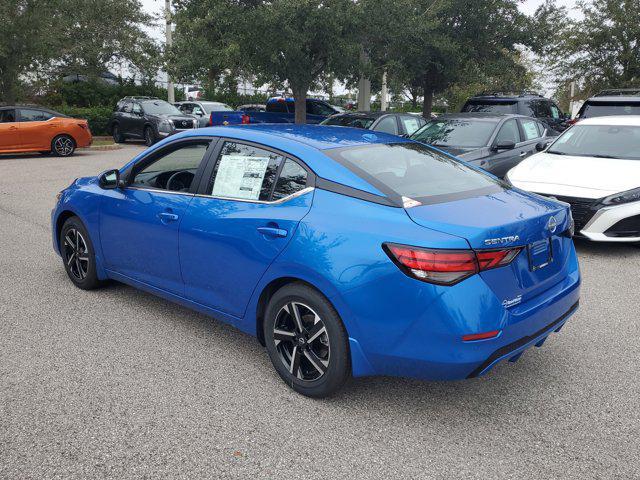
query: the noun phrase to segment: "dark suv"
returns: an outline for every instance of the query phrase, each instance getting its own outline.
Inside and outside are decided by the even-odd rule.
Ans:
[[[151,97],[126,97],[119,101],[109,123],[109,130],[116,143],[123,143],[127,138],[144,139],[148,146],[152,145],[159,140],[180,131],[189,130],[197,127],[197,120],[180,112],[174,105],[160,99]]]
[[[545,124],[548,129],[549,135],[557,135],[566,129],[570,125],[567,123],[570,117],[563,113],[554,101],[546,98],[536,93],[528,92],[518,94],[492,93],[484,93],[473,97],[466,102],[460,112],[490,113],[495,114],[518,114],[536,118]]]
[[[619,115],[640,115],[640,89],[610,89],[601,92],[585,101],[575,118],[574,122],[586,118]]]

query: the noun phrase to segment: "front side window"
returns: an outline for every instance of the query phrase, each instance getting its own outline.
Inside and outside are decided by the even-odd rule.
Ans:
[[[54,115],[48,112],[43,111],[39,110],[27,109],[20,109],[20,121],[25,122],[46,121],[54,117]]]
[[[539,138],[541,135],[538,127],[539,123],[534,120],[521,120],[521,125],[523,129],[525,141],[533,140]]]
[[[133,109],[133,103],[131,102],[125,102],[122,107],[122,111],[125,113],[131,113]]]
[[[412,135],[410,139],[438,146],[447,146],[465,148],[477,148],[488,145],[491,135],[494,131],[496,126],[496,122],[492,121],[469,119],[452,119],[450,120],[434,120],[429,122],[423,127]]]
[[[187,143],[162,154],[152,162],[134,175],[131,186],[159,189],[171,191],[188,192],[192,185],[193,180],[209,146],[209,141],[200,143]]]
[[[480,191],[500,191],[502,187],[499,181],[447,156],[418,143],[409,142],[405,143],[368,145],[325,151],[334,159],[352,170],[364,179],[383,190],[390,190],[397,195],[406,197],[426,203],[432,203],[452,195],[472,195]]]
[[[373,129],[373,130],[392,134],[397,135],[398,131],[397,122],[395,116],[387,116],[383,117]]]
[[[561,113],[559,109],[556,104],[552,104],[550,105],[551,111],[551,117],[556,120],[560,119],[561,117]]]
[[[181,112],[185,114],[191,114],[193,111],[194,113],[194,105],[192,104],[182,104],[178,107]]]
[[[280,165],[284,161],[284,157],[276,153],[249,145],[233,142],[225,142],[219,155],[207,193],[213,196],[224,198],[257,201],[269,201]]]
[[[520,143],[520,135],[517,124],[516,120],[507,120],[500,129],[495,141],[496,144],[504,142],[509,142]]]
[[[0,123],[11,123],[16,122],[16,117],[15,110],[11,109],[6,109],[4,110],[0,110]]]
[[[547,153],[551,154],[607,158],[615,158],[635,160],[640,160],[640,127],[628,126],[582,125],[578,124],[563,133],[548,149]]]

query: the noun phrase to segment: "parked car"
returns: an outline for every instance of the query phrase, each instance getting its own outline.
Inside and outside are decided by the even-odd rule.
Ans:
[[[197,128],[197,121],[191,116],[185,115],[173,105],[157,98],[149,97],[126,97],[119,101],[109,123],[108,129],[116,143],[122,143],[131,138],[136,139],[143,139],[149,147],[161,139],[182,131]]]
[[[545,125],[538,120],[520,115],[509,114],[461,113],[440,115],[436,120],[432,120],[409,138],[432,145],[472,164],[482,168],[499,177],[503,177],[509,169],[537,151],[537,144],[548,140],[548,131]]]
[[[508,180],[516,187],[560,200],[571,205],[575,226],[576,234],[597,241],[640,243],[640,116],[605,116],[582,120],[559,137],[544,151],[527,159],[508,173]]]
[[[19,105],[0,107],[0,153],[39,152],[43,154],[52,153],[57,156],[64,157],[70,156],[74,153],[76,148],[89,147],[92,142],[92,135],[87,120],[72,118],[54,111],[34,106],[23,106]]]
[[[570,229],[569,206],[517,190],[426,145],[383,133],[371,134],[358,129],[302,125],[253,125],[241,127],[218,127],[186,132],[163,141],[119,169],[76,180],[60,194],[51,218],[54,245],[72,282],[81,289],[97,288],[106,279],[121,281],[215,317],[259,338],[283,382],[304,395],[320,397],[334,393],[349,376],[397,375],[431,379],[462,379],[483,375],[501,360],[516,360],[526,348],[543,343],[552,332],[559,330],[578,306],[580,275]]]
[[[548,130],[550,135],[557,135],[566,129],[569,125],[570,116],[563,113],[555,102],[538,94],[529,92],[519,94],[507,94],[501,93],[481,94],[473,97],[466,102],[462,108],[461,112],[491,113],[501,113],[516,114],[533,117],[544,123]]]
[[[583,119],[604,116],[631,115],[640,115],[640,90],[636,89],[615,89],[613,90],[606,90],[601,92],[597,95],[588,99],[581,107],[575,118],[571,124]]]
[[[252,112],[262,112],[266,111],[266,105],[264,104],[246,104],[238,107],[237,111]]]
[[[295,123],[295,104],[293,98],[285,97],[273,97],[268,100],[265,107],[265,111],[247,111],[239,110],[234,113],[226,112],[211,112],[211,118],[210,125],[214,126],[225,125],[264,123]],[[318,124],[331,115],[339,113],[335,108],[323,100],[308,98],[306,102],[307,114],[306,118],[308,124]]]
[[[426,120],[421,117],[403,113],[381,112],[348,112],[344,113],[336,114],[322,121],[320,125],[341,126],[359,128],[388,133],[395,135],[410,135],[426,124]]]
[[[226,104],[220,102],[200,101],[195,102],[193,101],[187,101],[183,102],[178,102],[173,104],[179,109],[181,113],[195,117],[197,121],[197,126],[200,128],[209,126],[211,112],[234,112],[233,108]]]

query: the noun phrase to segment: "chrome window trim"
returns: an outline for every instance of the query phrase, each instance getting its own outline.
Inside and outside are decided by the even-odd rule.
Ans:
[[[284,203],[292,199],[315,190],[315,187],[307,187],[290,195],[274,201],[266,201],[258,200],[242,199],[231,197],[225,197],[202,194],[196,194],[188,192],[179,192],[153,188],[134,186],[128,186],[122,190],[134,190],[145,191],[154,193],[158,193],[178,195],[183,195],[195,197],[215,199],[220,200],[237,201],[245,203],[268,204],[275,205]]]

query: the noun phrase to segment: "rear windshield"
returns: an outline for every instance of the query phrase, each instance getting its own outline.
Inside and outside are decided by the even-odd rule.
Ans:
[[[577,124],[561,135],[546,152],[550,154],[594,157],[601,158],[616,158],[636,160],[640,160],[640,127],[630,126],[613,126],[583,125]]]
[[[640,115],[640,103],[632,103],[634,102],[626,103],[615,102],[607,103],[593,103],[587,102],[583,107],[579,117],[582,118],[621,115]]]
[[[405,197],[425,203],[435,203],[501,191],[503,187],[501,182],[450,157],[435,151],[428,147],[417,143],[408,142],[404,143],[370,145],[344,148],[326,151],[330,156],[350,169],[387,195]]]
[[[411,139],[431,144],[437,146],[446,146],[466,148],[476,148],[488,145],[490,137],[496,126],[497,122],[493,122],[477,120],[470,120],[453,119],[449,120],[438,120],[430,121],[423,127],[412,135]]]
[[[517,109],[517,102],[510,101],[502,102],[492,102],[472,101],[466,103],[461,112],[471,112],[492,113],[496,114],[507,113],[516,113]]]
[[[364,129],[368,129],[372,125],[375,120],[374,118],[363,117],[349,116],[335,116],[327,119],[320,123],[323,125],[330,125],[339,126],[360,128]]]

